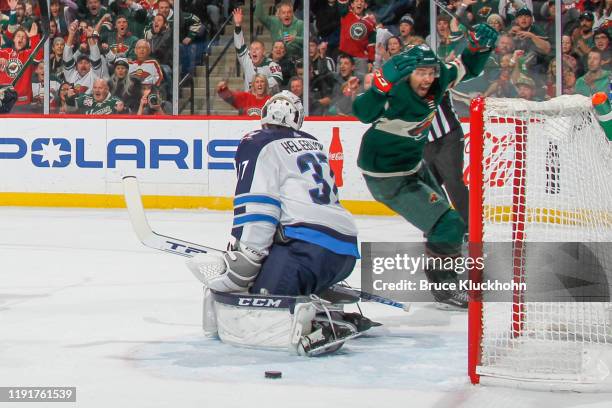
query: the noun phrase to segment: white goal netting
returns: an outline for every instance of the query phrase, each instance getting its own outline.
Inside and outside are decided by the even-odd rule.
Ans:
[[[512,302],[490,302],[483,298],[481,355],[477,373],[483,376],[514,380],[520,383],[541,383],[547,388],[573,389],[606,388],[605,382],[612,384],[612,311],[609,295],[612,290],[612,255],[605,250],[607,245],[595,243],[612,242],[612,146],[607,140],[594,115],[589,98],[578,96],[562,96],[546,102],[531,102],[513,99],[486,99],[484,114],[484,145],[482,185],[483,191],[483,232],[484,252],[504,248],[510,252],[506,263],[496,265],[495,275],[526,284],[527,290],[514,292]],[[556,293],[555,302],[544,299],[541,294],[548,289]],[[506,246],[494,247],[500,242],[507,242]],[[485,265],[484,278],[488,275]]]

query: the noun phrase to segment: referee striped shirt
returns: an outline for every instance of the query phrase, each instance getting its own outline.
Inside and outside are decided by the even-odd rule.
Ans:
[[[430,142],[443,137],[461,127],[460,122],[455,112],[453,104],[451,100],[449,92],[446,92],[440,104],[437,108],[435,116],[429,129],[428,140]]]

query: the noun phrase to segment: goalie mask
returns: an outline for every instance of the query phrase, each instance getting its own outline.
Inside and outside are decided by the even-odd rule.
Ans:
[[[285,127],[289,127],[295,130],[299,130],[302,125],[304,117],[304,112],[302,103],[299,97],[289,91],[285,90],[272,96],[266,103],[262,109],[261,122],[263,128],[267,125],[276,125]]]

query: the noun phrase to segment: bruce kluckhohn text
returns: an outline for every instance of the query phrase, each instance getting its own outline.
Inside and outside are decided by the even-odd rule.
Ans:
[[[414,281],[404,279],[394,282],[386,282],[381,279],[373,280],[373,289],[377,291],[418,291],[443,290],[452,291],[456,290],[477,291],[526,291],[527,287],[525,282],[491,280],[480,282],[476,282],[468,280],[463,280],[456,282],[430,282],[425,279]]]

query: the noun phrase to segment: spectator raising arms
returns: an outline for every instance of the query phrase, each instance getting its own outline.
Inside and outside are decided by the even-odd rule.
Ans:
[[[355,65],[355,70],[362,76],[368,72],[368,63],[374,61],[375,54],[376,26],[375,16],[371,15],[366,16],[365,11],[367,7],[365,0],[339,0],[339,7],[341,18],[340,51],[345,54],[349,55],[354,59]]]
[[[254,116],[261,117],[261,110],[266,101],[270,98],[268,90],[268,82],[265,76],[261,74],[256,74],[253,79],[250,92],[231,91],[228,87],[226,81],[220,81],[217,86],[217,93],[223,100],[238,110],[239,115]]]
[[[265,11],[266,7],[263,4],[263,0],[256,0],[255,17],[270,31],[273,41],[283,41],[286,47],[288,56],[293,59],[302,57],[303,43],[303,22],[295,17],[293,11],[293,2],[286,0],[281,1],[276,8],[276,17],[266,15]]]
[[[98,78],[102,76],[102,65],[100,51],[97,44],[97,40],[92,37],[86,40],[89,46],[89,55],[79,51],[75,62],[75,56],[72,47],[76,40],[77,30],[80,21],[76,20],[69,25],[69,33],[66,46],[63,51],[64,75],[65,80],[73,85],[73,90],[78,94],[91,94],[94,81]]]
[[[587,61],[588,71],[585,75],[581,77],[576,81],[575,92],[586,96],[590,96],[598,92],[603,92],[608,93],[610,72],[606,70],[602,69],[602,57],[600,52],[594,49],[589,52]]]
[[[37,25],[33,24],[29,33],[22,28],[18,28],[13,35],[13,48],[8,48],[0,49],[0,85],[6,85],[12,83],[22,69],[26,71],[14,86],[19,98],[13,111],[18,111],[20,106],[28,107],[32,100],[32,87],[31,89],[32,78],[35,68],[33,61],[29,59],[40,39],[38,34]],[[40,61],[43,57],[43,51],[42,47],[34,58],[34,61]]]
[[[267,78],[270,91],[273,94],[279,91],[283,78],[283,74],[280,66],[275,62],[265,56],[265,48],[263,43],[258,40],[253,41],[247,51],[241,26],[243,21],[243,14],[242,9],[238,8],[233,11],[233,20],[235,25],[234,36],[234,43],[240,63],[244,71],[245,81],[245,91],[248,91],[256,73],[261,73]]]

